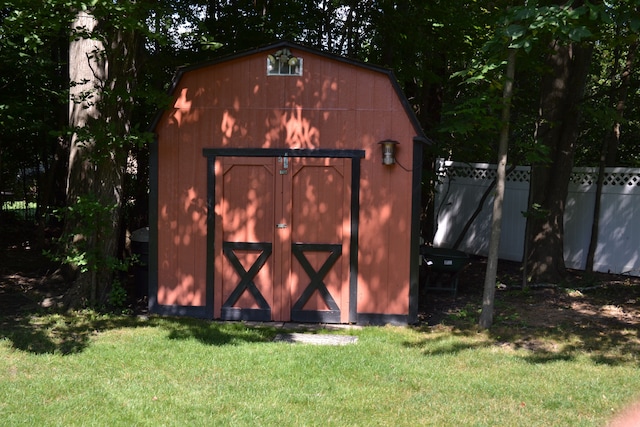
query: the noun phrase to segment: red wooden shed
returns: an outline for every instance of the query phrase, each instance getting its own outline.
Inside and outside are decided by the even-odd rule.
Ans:
[[[428,142],[391,71],[287,42],[281,42],[211,62],[181,69],[173,83],[171,106],[159,116],[154,125],[156,139],[151,148],[150,183],[149,304],[153,313],[233,320],[320,322],[324,323],[403,324],[417,321],[418,299],[420,189],[423,145]],[[392,152],[383,160],[383,140]]]

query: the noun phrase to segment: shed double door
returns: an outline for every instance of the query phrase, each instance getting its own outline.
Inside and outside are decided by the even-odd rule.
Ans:
[[[216,167],[216,214],[217,222],[214,291],[214,316],[229,320],[326,322],[331,323],[348,322],[350,205],[350,162],[342,158],[278,157],[221,157]]]

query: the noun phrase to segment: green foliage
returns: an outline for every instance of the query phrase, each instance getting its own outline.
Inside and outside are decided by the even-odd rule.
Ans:
[[[443,121],[440,131],[442,140],[459,141],[449,153],[453,153],[455,159],[465,161],[492,161],[499,121],[501,77],[508,47],[519,50],[514,97],[512,101],[512,113],[511,134],[515,144],[511,144],[511,156],[523,162],[534,163],[545,161],[548,151],[538,146],[533,137],[537,115],[540,77],[546,72],[540,60],[546,54],[550,41],[555,40],[560,43],[593,43],[596,47],[596,54],[607,49],[624,48],[637,39],[638,15],[634,12],[640,4],[637,0],[614,3],[587,3],[575,8],[571,2],[561,5],[550,5],[535,1],[507,8],[502,13],[494,13],[491,33],[482,44],[475,55],[470,57],[466,65],[451,74],[451,83],[458,86],[458,96],[445,103],[443,110]],[[600,82],[593,86],[593,95],[583,107],[583,111],[593,112],[581,139],[583,148],[578,147],[578,159],[584,162],[588,156],[594,164],[598,156],[602,130],[611,128],[613,104],[602,105],[607,98],[598,93],[608,86],[609,75],[601,74]],[[606,67],[609,60],[603,57],[599,63]],[[635,131],[633,126],[626,126],[627,133]],[[607,112],[608,124],[602,112]]]
[[[71,232],[67,231],[58,240],[58,252],[50,251],[46,253],[52,260],[77,267],[83,273],[94,271],[127,271],[132,263],[132,259],[123,260],[109,254],[102,253],[100,246],[93,243],[98,240],[104,239],[106,235],[113,232],[113,226],[112,219],[116,206],[105,206],[93,194],[79,196],[74,204],[56,211],[61,221],[75,223],[76,227]]]
[[[535,164],[542,165],[549,164],[550,160],[549,155],[550,150],[548,146],[540,144],[534,144],[525,142],[523,147],[518,147],[520,141],[516,141],[515,148],[520,148],[520,152],[524,153],[521,162],[528,165]]]
[[[640,136],[640,128],[637,114],[640,97],[637,83],[640,79],[640,69],[637,58],[638,38],[639,31],[637,24],[640,18],[637,12],[640,2],[636,0],[615,2],[605,9],[607,19],[601,18],[607,25],[601,25],[597,32],[598,42],[594,44],[594,58],[592,70],[587,88],[586,101],[582,107],[583,121],[580,137],[580,143],[576,150],[576,164],[582,166],[593,166],[599,163],[603,143],[607,138],[611,138],[614,126],[620,124],[620,133],[618,143],[618,153],[615,165],[632,167],[640,165],[640,156],[637,149],[637,141]],[[624,109],[617,111],[622,102]],[[627,79],[627,83],[623,83],[623,79]]]
[[[114,308],[120,309],[124,308],[127,301],[127,294],[126,290],[120,281],[114,280],[111,285],[111,290],[109,291],[108,298],[109,305]]]
[[[544,209],[540,204],[534,203],[528,211],[523,211],[522,214],[526,219],[530,217],[537,220],[542,220],[548,217],[550,213],[549,209]]]
[[[7,190],[20,185],[17,181],[18,174],[25,170],[36,171],[49,170],[55,160],[52,148],[57,139],[48,131],[60,128],[60,121],[66,118],[66,100],[67,82],[64,78],[63,67],[66,55],[61,47],[69,43],[64,30],[68,22],[68,13],[63,2],[44,2],[29,0],[10,0],[3,3],[0,13],[0,136],[0,190]],[[34,180],[34,191],[39,192],[40,180]]]
[[[471,323],[476,323],[479,315],[480,311],[476,305],[472,304],[467,304],[466,306],[449,315],[452,321],[467,321]]]
[[[111,215],[116,206],[103,206],[94,195],[80,196],[75,203],[59,211],[58,214],[62,214],[65,221],[71,221],[78,225],[70,235],[64,235],[59,239],[64,245],[63,255],[59,260],[66,264],[77,266],[81,272],[96,271],[106,267],[113,262],[109,259],[105,259],[95,246],[90,243],[98,239],[109,228]]]

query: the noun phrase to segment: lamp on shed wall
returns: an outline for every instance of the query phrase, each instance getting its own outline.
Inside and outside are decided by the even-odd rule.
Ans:
[[[379,142],[378,144],[380,144],[382,149],[382,165],[392,165],[396,163],[395,158],[395,154],[396,146],[400,143],[397,141],[388,139]]]

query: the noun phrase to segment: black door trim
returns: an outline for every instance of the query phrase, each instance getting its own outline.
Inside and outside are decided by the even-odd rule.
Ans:
[[[281,156],[296,157],[327,158],[351,158],[353,159],[364,158],[365,154],[365,150],[357,150],[321,149],[263,149],[223,148],[203,148],[203,155],[209,158],[218,156],[225,157],[277,157]]]
[[[206,313],[213,313],[214,299],[214,281],[215,269],[214,262],[216,250],[215,245],[215,202],[216,198],[215,189],[216,184],[215,175],[215,163],[216,157],[278,157],[282,156],[295,157],[330,158],[351,158],[351,229],[349,259],[349,323],[357,323],[357,297],[358,255],[359,198],[360,188],[360,159],[365,158],[365,151],[349,149],[344,150],[334,149],[284,149],[274,148],[270,149],[248,148],[203,148],[203,156],[207,158],[207,259],[206,270],[207,290]]]

